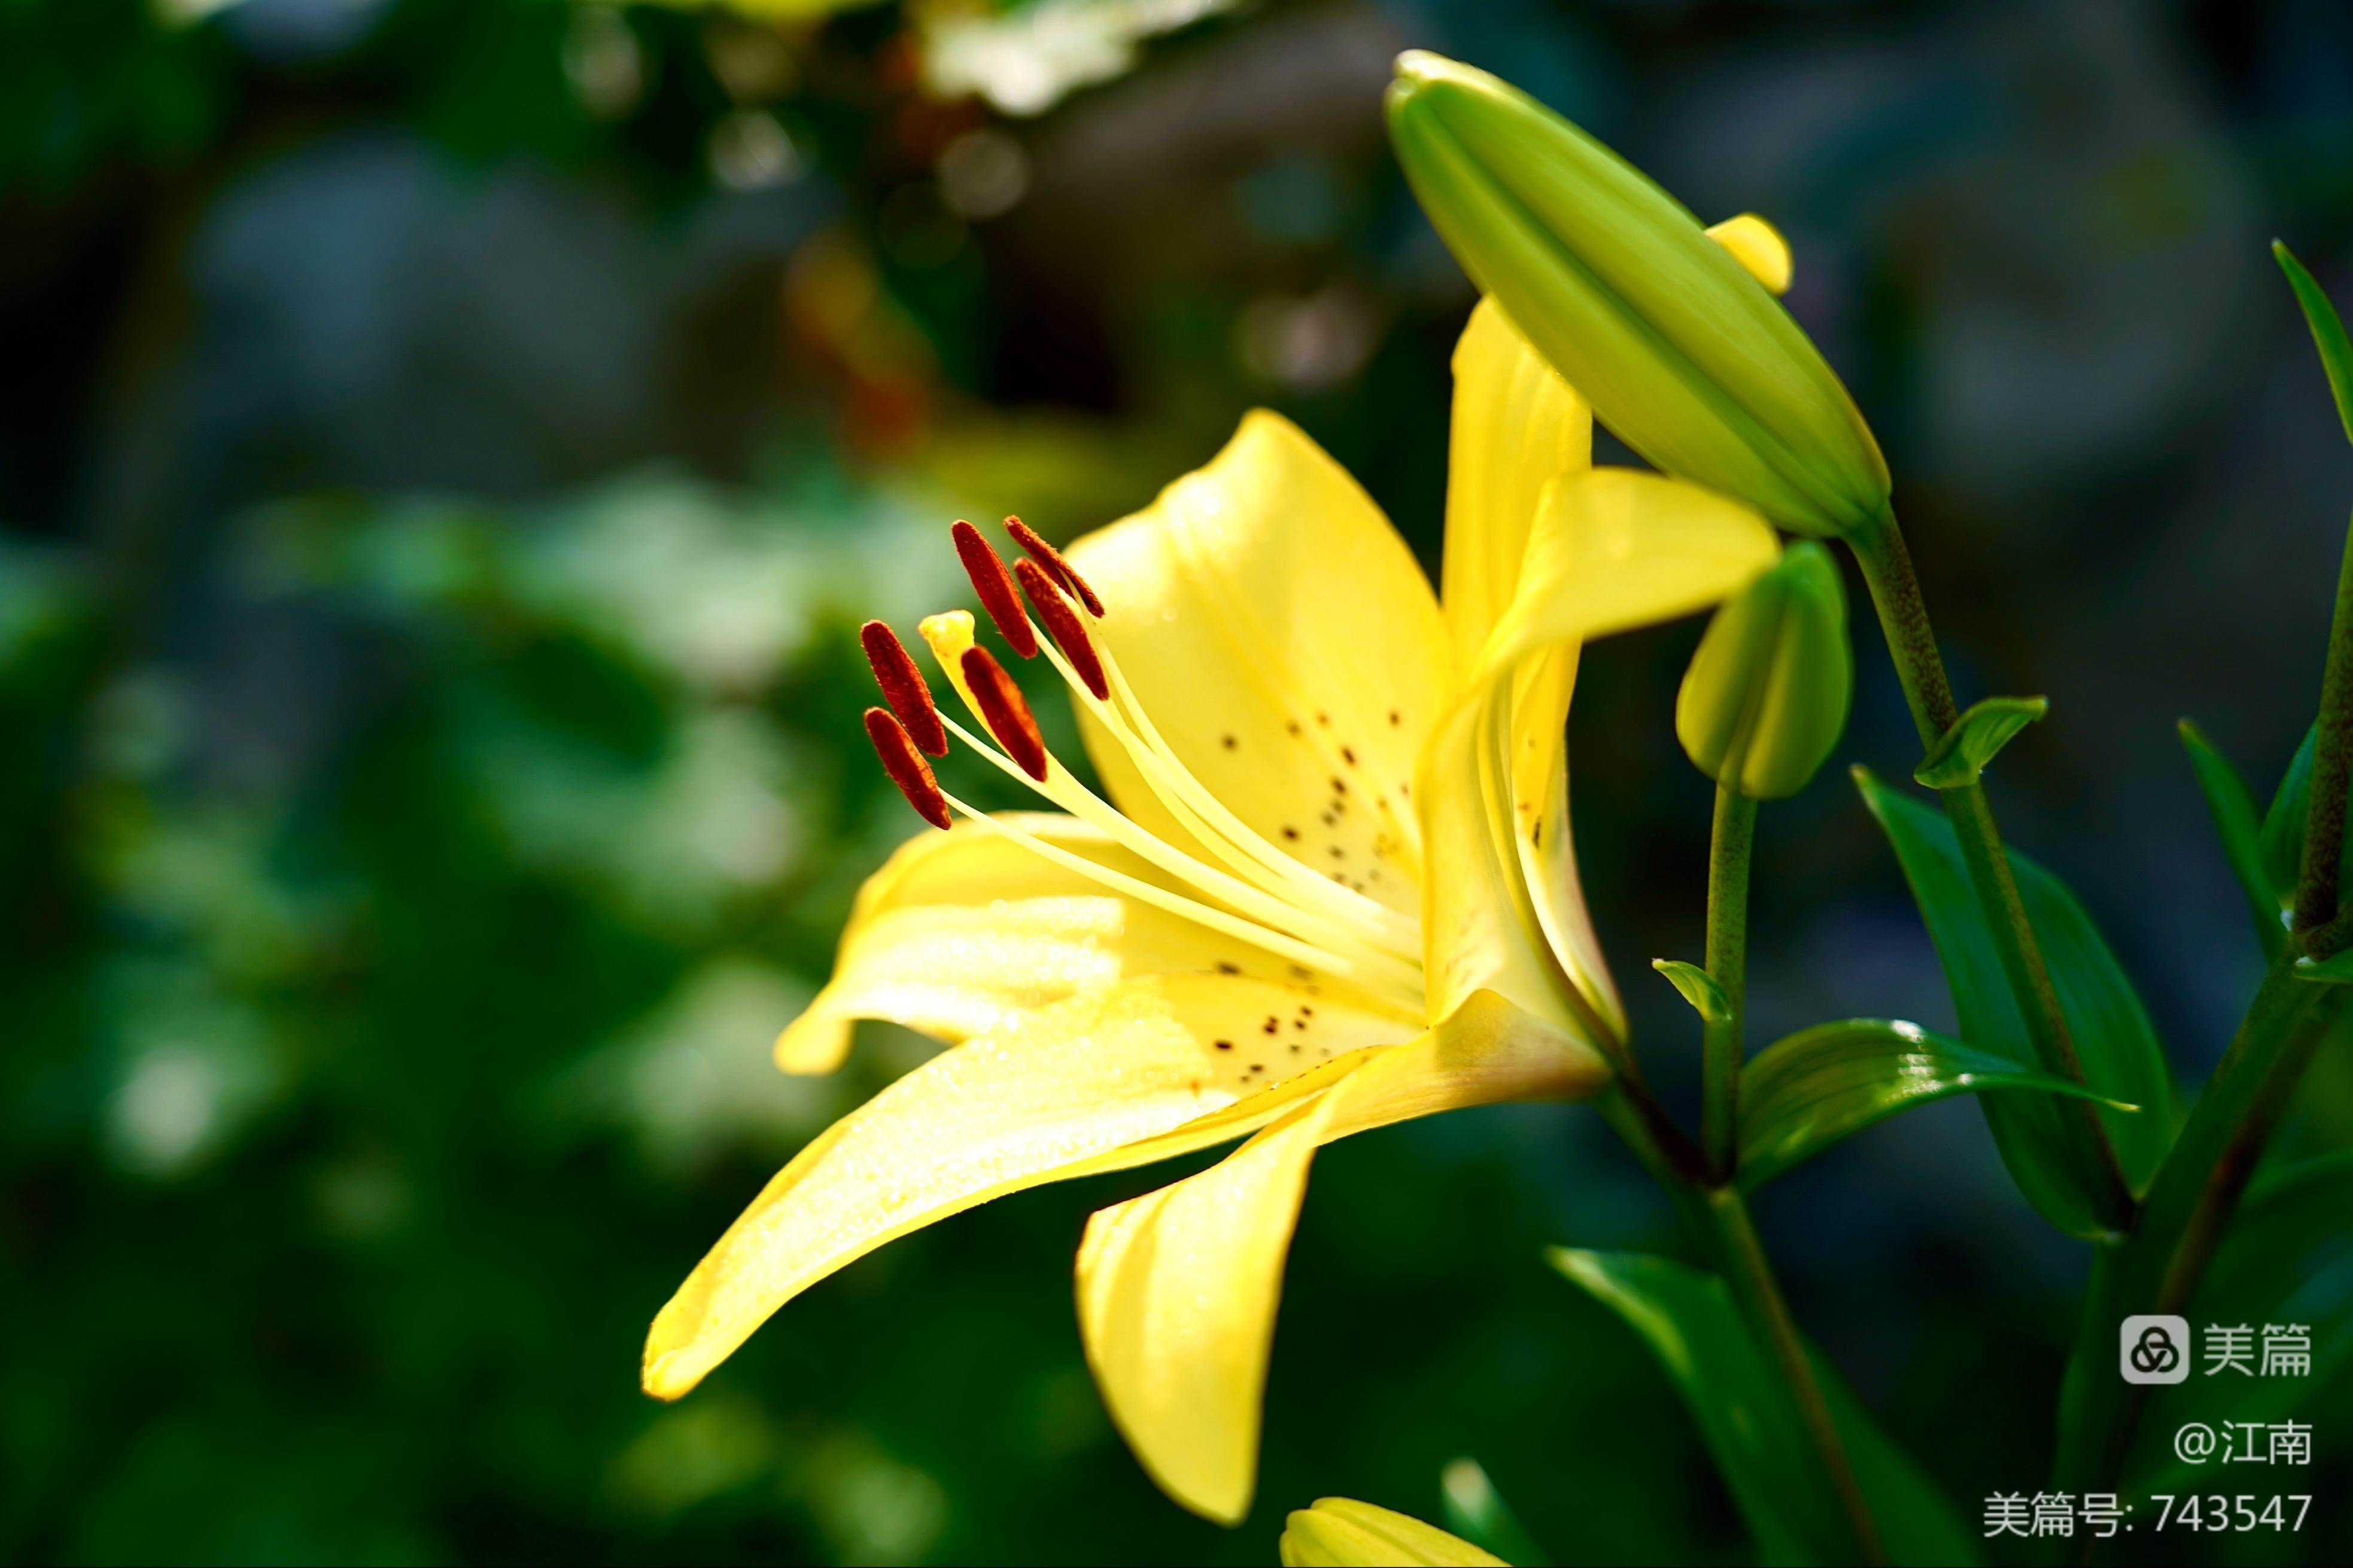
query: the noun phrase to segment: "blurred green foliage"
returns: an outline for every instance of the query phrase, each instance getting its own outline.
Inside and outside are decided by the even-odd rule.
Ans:
[[[1165,1178],[1146,1171],[1023,1195],[897,1243],[808,1293],[676,1407],[637,1392],[637,1354],[652,1311],[784,1157],[929,1048],[878,1028],[835,1079],[777,1076],[766,1043],[818,983],[857,882],[914,824],[859,744],[858,620],[912,618],[962,596],[940,524],[1017,509],[1057,539],[1119,514],[1209,451],[1253,401],[1282,406],[1350,467],[1430,560],[1442,482],[1448,352],[1469,300],[1380,148],[1377,87],[1398,42],[1430,42],[1504,68],[1609,134],[1707,63],[1788,80],[1872,46],[1883,12],[1935,43],[1950,7],[1312,5],[609,6],[533,0],[0,0],[0,1554],[12,1560],[1268,1561],[1284,1510],[1336,1493],[1439,1518],[1440,1467],[1469,1454],[1559,1561],[1745,1561],[1749,1540],[1699,1432],[1634,1334],[1543,1267],[1545,1245],[1672,1249],[1672,1215],[1588,1117],[1512,1107],[1352,1139],[1322,1157],[1286,1280],[1257,1513],[1224,1533],[1166,1503],[1111,1432],[1079,1356],[1068,1270],[1085,1215]],[[2040,1476],[2073,1283],[1963,1107],[1860,1138],[1778,1181],[1758,1205],[1808,1328],[1958,1510]],[[1906,56],[1888,110],[1810,152],[1781,194],[1802,253],[1797,302],[1880,416],[1934,456],[1938,398],[1880,396],[1974,336],[1936,313],[2013,281],[2047,316],[2095,318],[2064,258],[2016,254],[1999,117]],[[1696,626],[1597,651],[1577,698],[1579,847],[1651,1061],[1673,1093],[1690,1021],[1640,959],[1693,949],[1706,794],[1677,752],[1667,710]],[[1884,850],[1835,776],[1780,807],[1759,841],[1758,1038],[1841,1011],[1942,1017],[1939,979]],[[2263,126],[2259,159],[2323,233],[2345,229],[2327,115]],[[2353,1052],[2325,1053],[2291,1140],[2318,1153],[2353,1127]],[[2238,975],[2206,928],[2134,929],[2117,941],[2195,953],[2159,1006]],[[1894,696],[1863,684],[1848,743],[1889,768],[1915,753]],[[1967,600],[1955,623],[1998,663],[2025,594]],[[1922,493],[1920,535],[1948,552],[2000,534],[1936,527],[1967,444]],[[2236,211],[2166,187],[2189,255]],[[2343,1420],[2321,1431],[2314,1489],[2343,1497]],[[2168,79],[2092,57],[2127,109]],[[2230,296],[2198,271],[2159,274],[2168,301]],[[2353,1529],[2341,1502],[2313,1517],[2310,1561]],[[2171,405],[2127,427],[2140,452],[2174,439]],[[2302,732],[2304,693],[2237,752]],[[2299,468],[2278,454],[2263,470],[2266,517]],[[447,247],[365,249],[402,224]],[[2244,937],[2218,861],[2215,927]],[[1923,184],[1944,226],[1915,245]],[[2285,616],[2266,584],[2247,625]]]

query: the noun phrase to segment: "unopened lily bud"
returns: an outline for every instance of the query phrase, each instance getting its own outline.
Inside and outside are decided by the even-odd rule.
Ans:
[[[1719,243],[1673,197],[1576,126],[1493,76],[1421,50],[1400,55],[1388,98],[1388,121],[1399,160],[1421,205],[1466,271],[1621,438],[1664,471],[1742,499],[1791,531],[1832,536],[1860,527],[1885,510],[1890,477],[1874,438],[1840,380],[1782,307],[1732,252],[1757,236],[1742,229]]]
[[[1786,551],[1778,563],[1717,610],[1686,673],[1676,706],[1676,731],[1687,753],[1702,772],[1753,799],[1782,798],[1801,790],[1835,748],[1847,718],[1854,683],[1844,590],[1836,563],[1821,545],[1801,541]]]
[[[1289,1568],[1353,1568],[1356,1565],[1500,1565],[1503,1560],[1411,1516],[1347,1499],[1328,1497],[1289,1515],[1279,1547],[1280,1561]]]

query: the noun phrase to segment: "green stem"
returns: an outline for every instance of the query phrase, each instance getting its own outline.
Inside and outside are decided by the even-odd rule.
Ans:
[[[1736,1300],[1765,1342],[1798,1407],[1819,1459],[1840,1502],[1861,1558],[1875,1564],[1887,1562],[1884,1545],[1840,1436],[1811,1359],[1804,1346],[1737,1188],[1728,1184],[1706,1194],[1706,1209],[1726,1266],[1726,1276]]]
[[[2312,982],[2298,972],[2301,956],[2327,957],[2353,941],[2353,913],[2340,910],[2339,865],[2344,845],[2348,785],[2353,785],[2353,531],[2348,531],[2326,659],[2293,926],[2226,1050],[2150,1184],[2132,1232],[2112,1254],[2097,1258],[2063,1400],[2059,1461],[2062,1482],[2094,1489],[2117,1486],[2146,1399],[2146,1390],[2122,1384],[2110,1371],[2115,1325],[2130,1314],[2183,1314],[2193,1302],[2246,1190],[2317,1047],[2353,996],[2346,986]]]
[[[1710,1185],[1697,1149],[1645,1090],[1620,1077],[1598,1100],[1596,1107],[1675,1203],[1679,1210],[1719,1258],[1720,1267],[1744,1314],[1764,1341],[1788,1387],[1863,1561],[1885,1563],[1884,1547],[1836,1428],[1811,1360],[1806,1352],[1736,1185]]]
[[[2353,785],[2353,531],[2349,531],[2340,574],[2323,679],[2301,865],[2295,905],[2295,929],[2301,933],[2326,926],[2337,916],[2339,860],[2343,847],[2348,784]]]
[[[1701,1147],[1718,1181],[1729,1182],[1736,1159],[1736,1134],[1745,994],[1746,938],[1756,803],[1729,783],[1719,783],[1716,792],[1709,867],[1704,966],[1725,997],[1726,1014],[1704,1025]]]
[[[1799,1413],[1862,1560],[1885,1563],[1884,1547],[1808,1354],[1733,1178],[1745,982],[1746,912],[1757,804],[1730,785],[1719,784],[1713,822],[1704,965],[1725,999],[1725,1013],[1704,1026],[1703,1140],[1696,1150],[1636,1078],[1620,1077],[1602,1098],[1601,1110],[1711,1246],[1743,1314],[1767,1347]]]
[[[1939,792],[1992,940],[2040,1066],[2082,1085],[2086,1082],[2062,1006],[2025,910],[1982,784],[1973,782]],[[1884,512],[1848,539],[1869,586],[1896,671],[1926,750],[1932,749],[1959,718],[1910,557],[1892,512]],[[2095,1215],[2113,1231],[2129,1228],[2135,1208],[2129,1187],[2093,1102],[2076,1099],[2064,1112],[2072,1152]]]

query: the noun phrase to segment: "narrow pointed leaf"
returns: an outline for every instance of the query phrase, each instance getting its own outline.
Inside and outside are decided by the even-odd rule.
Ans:
[[[1850,1550],[1842,1515],[1813,1458],[1813,1448],[1794,1402],[1717,1276],[1660,1257],[1553,1248],[1546,1255],[1555,1267],[1617,1313],[1649,1344],[1694,1416],[1767,1563],[1807,1563],[1840,1561]],[[1971,1564],[1981,1556],[1945,1498],[1851,1394],[1832,1368],[1815,1352],[1816,1371],[1857,1480],[1894,1562]]]
[[[2061,881],[2023,854],[2009,856],[2025,908],[2054,983],[2089,1089],[2105,1100],[2142,1108],[2137,1114],[2103,1106],[2099,1112],[2129,1183],[2143,1187],[2169,1143],[2175,1123],[2173,1085],[2145,1007],[2088,915]],[[1939,813],[1857,769],[1856,777],[1864,800],[1891,839],[1946,973],[1963,1039],[2023,1069],[2039,1066],[1948,823]],[[2074,1175],[2059,1117],[2068,1110],[2048,1095],[1988,1096],[1979,1101],[2006,1164],[2030,1203],[2057,1227],[2082,1237],[2103,1233]]]
[[[2308,731],[2284,773],[2263,820],[2261,834],[2262,856],[2281,910],[2292,910],[2295,887],[2300,877],[2305,829],[2308,813],[2310,778],[2316,739],[2316,725]],[[2353,888],[2353,835],[2348,835],[2339,861],[2339,886]]]
[[[1960,1093],[2018,1089],[2099,1100],[2081,1086],[1902,1021],[1860,1018],[1819,1025],[1786,1037],[1758,1054],[1742,1072],[1738,1180],[1744,1189],[1754,1187],[1853,1132],[1913,1107]]]
[[[2259,944],[2267,962],[2275,957],[2284,938],[2279,891],[2272,882],[2262,848],[2262,825],[2256,815],[2253,796],[2240,773],[2190,721],[2181,720],[2178,730],[2189,752],[2195,775],[2212,815],[2226,858],[2247,897]]]
[[[1672,984],[1705,1023],[1715,1024],[1729,1016],[1729,1003],[1715,980],[1702,967],[1682,961],[1653,959],[1652,967]]]
[[[2027,725],[2039,721],[2048,712],[2048,698],[1991,697],[1974,704],[1959,717],[1915,771],[1915,779],[1926,787],[1945,789],[1974,783],[1998,752]]]
[[[2305,314],[2324,366],[2327,381],[2349,441],[2353,439],[2353,347],[2337,310],[2309,273],[2281,242],[2274,241],[2272,248]]]

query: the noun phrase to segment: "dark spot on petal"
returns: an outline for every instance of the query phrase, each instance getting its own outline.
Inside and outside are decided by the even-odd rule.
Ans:
[[[1388,712],[1388,722],[1394,727],[1401,724],[1401,716],[1399,710],[1392,710]]]
[[[1216,1048],[1222,1050],[1230,1050],[1234,1048],[1233,1042],[1229,1040],[1220,1039],[1214,1042]]]
[[[1224,749],[1230,751],[1237,749],[1238,745],[1238,738],[1230,733],[1221,736],[1221,743]]]
[[[1300,837],[1299,832],[1294,826],[1283,826],[1281,830],[1282,837],[1290,841],[1296,841]]]
[[[1308,967],[1293,963],[1288,966],[1291,973],[1294,977],[1304,980],[1311,975],[1312,972]]]
[[[1219,974],[1237,975],[1243,973],[1239,965],[1227,961],[1219,961],[1215,966]]]
[[[1280,1026],[1279,1020],[1276,1016],[1269,1016],[1262,1026],[1262,1032],[1271,1035],[1277,1033]]]
[[[1335,795],[1345,795],[1347,788],[1345,781],[1335,775],[1331,781]]]
[[[1315,721],[1321,726],[1328,726],[1330,721],[1328,713],[1319,711],[1315,716]]]
[[[1286,726],[1287,732],[1293,737],[1297,737],[1303,734],[1303,729],[1300,723],[1296,720],[1287,721]]]
[[[1345,858],[1345,849],[1340,846],[1335,845],[1330,847],[1330,854],[1335,859]]]
[[[1341,750],[1341,753],[1345,763],[1351,766],[1356,765],[1357,760],[1352,748],[1345,746]]]

